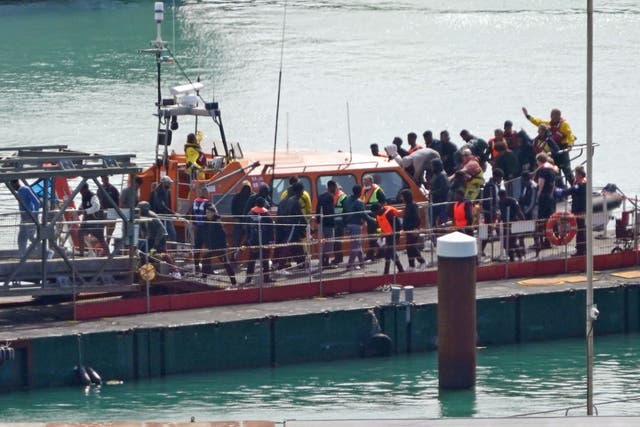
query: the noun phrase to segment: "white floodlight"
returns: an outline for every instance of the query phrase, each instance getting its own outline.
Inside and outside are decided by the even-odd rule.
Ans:
[[[174,97],[191,94],[195,94],[198,91],[202,90],[205,86],[200,82],[196,82],[188,84],[173,87],[170,89],[171,93]]]

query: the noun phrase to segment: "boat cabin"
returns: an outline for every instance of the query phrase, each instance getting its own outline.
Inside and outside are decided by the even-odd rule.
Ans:
[[[362,183],[364,175],[370,174],[385,193],[389,203],[395,204],[400,203],[399,195],[402,189],[408,188],[413,192],[415,202],[426,201],[426,196],[407,173],[395,162],[390,162],[383,158],[361,153],[351,155],[343,152],[325,152],[303,151],[276,153],[275,169],[273,165],[273,152],[258,151],[240,155],[228,163],[224,157],[207,153],[207,166],[199,172],[197,179],[193,179],[192,174],[187,170],[184,155],[173,154],[168,157],[167,168],[160,169],[154,165],[142,174],[144,181],[141,191],[141,200],[148,200],[154,184],[162,174],[168,174],[172,179],[172,207],[177,213],[186,214],[199,188],[205,187],[209,194],[209,198],[223,215],[231,215],[231,202],[233,195],[239,191],[244,181],[250,182],[253,191],[257,191],[264,182],[272,188],[272,200],[275,206],[279,205],[282,192],[289,187],[289,179],[293,176],[297,176],[311,196],[312,202],[315,208],[319,195],[326,191],[328,180],[335,180],[347,195],[351,195],[353,186]]]

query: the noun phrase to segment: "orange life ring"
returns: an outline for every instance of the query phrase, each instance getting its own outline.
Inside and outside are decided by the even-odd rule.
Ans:
[[[577,222],[576,218],[571,212],[561,211],[552,214],[546,223],[545,232],[547,238],[551,244],[559,246],[568,244],[575,236],[577,232]]]

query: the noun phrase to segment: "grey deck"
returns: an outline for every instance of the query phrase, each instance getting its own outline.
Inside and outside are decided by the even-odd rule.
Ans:
[[[61,258],[48,259],[43,264],[40,259],[27,259],[22,265],[18,259],[0,260],[0,303],[2,303],[2,297],[21,295],[48,295],[71,294],[75,292],[127,292],[133,283],[133,274],[130,267],[131,261],[127,255],[111,258],[93,258],[89,257],[72,259],[73,272]],[[44,264],[46,283],[42,283],[43,271]],[[8,280],[13,276],[12,281]]]

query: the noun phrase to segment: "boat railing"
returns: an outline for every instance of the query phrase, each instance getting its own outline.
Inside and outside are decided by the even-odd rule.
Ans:
[[[589,144],[585,143],[583,144],[573,144],[573,146],[565,150],[560,151],[567,151],[571,157],[570,156],[570,161],[573,162],[581,157],[584,153]],[[600,145],[597,143],[592,143],[593,150]],[[580,163],[581,164],[586,163],[586,159]]]
[[[190,241],[185,241],[184,249],[193,253],[181,255],[186,261],[180,267],[181,277],[194,277],[213,286],[231,288],[229,278],[222,268],[225,260],[233,265],[239,287],[247,278],[246,267],[251,261],[255,262],[251,285],[261,284],[265,277],[261,270],[261,265],[267,265],[268,276],[281,285],[340,279],[360,275],[376,275],[393,282],[393,275],[402,273],[392,262],[388,274],[384,276],[384,256],[378,254],[362,263],[358,259],[350,266],[348,262],[351,247],[361,247],[365,256],[370,247],[378,253],[378,243],[385,237],[378,233],[368,233],[365,225],[356,237],[346,232],[335,233],[335,229],[327,231],[323,229],[324,220],[329,216],[306,215],[302,218],[296,217],[273,216],[274,240],[251,245],[245,239],[248,225],[245,217],[222,216],[227,236],[227,245],[222,254],[208,254],[207,249],[198,249],[193,246],[194,233],[190,233]],[[426,263],[421,266],[416,258],[414,265],[416,269],[431,270],[437,268],[437,257],[435,251],[438,237],[453,231],[465,232],[478,238],[479,265],[506,264],[507,276],[510,264],[556,259],[565,260],[568,269],[575,249],[575,237],[566,244],[556,246],[545,243],[546,220],[526,220],[507,222],[495,221],[487,224],[478,213],[481,209],[478,205],[475,209],[477,222],[467,227],[455,227],[449,222],[435,226],[424,226],[412,231],[395,230],[398,236],[393,242],[393,251],[399,255],[404,269],[408,267],[406,254],[408,234],[416,237],[414,245]],[[610,211],[604,219],[603,230],[594,242],[594,254],[599,255],[630,251],[637,246],[638,229],[634,227],[625,243],[615,237],[609,226]],[[436,204],[425,203],[420,205],[420,213],[424,224],[431,224],[432,211],[438,207],[450,208],[450,203]],[[200,252],[200,262],[213,262],[212,273],[203,275],[195,270],[193,256],[195,252]],[[294,241],[289,238],[292,225],[298,228],[300,238]],[[280,232],[284,232],[285,239],[275,237]],[[291,219],[300,219],[299,224],[291,224]],[[341,264],[331,263],[337,259],[343,258]],[[637,211],[631,216],[636,219]]]
[[[468,227],[455,227],[450,222],[432,223],[433,211],[439,208],[450,209],[450,203],[435,204],[423,203],[418,206],[422,223],[418,229],[408,231],[393,229],[398,239],[387,239],[380,233],[368,233],[364,224],[356,235],[341,227],[325,229],[326,218],[342,219],[344,215],[273,216],[273,240],[251,244],[246,240],[247,218],[223,215],[221,219],[226,233],[226,247],[219,252],[195,247],[195,226],[189,217],[159,216],[159,220],[182,222],[185,234],[152,252],[139,228],[152,219],[136,217],[131,242],[121,219],[107,215],[107,219],[91,221],[92,226],[101,228],[108,239],[110,254],[103,253],[90,231],[85,237],[87,250],[81,257],[78,250],[77,229],[87,222],[72,217],[57,222],[52,232],[61,250],[37,247],[29,254],[19,275],[11,275],[21,261],[18,246],[19,234],[24,225],[17,209],[0,215],[0,295],[13,295],[21,293],[60,293],[90,289],[112,289],[104,284],[133,285],[136,269],[148,261],[156,265],[159,278],[196,282],[213,289],[233,289],[246,286],[272,286],[271,279],[278,286],[359,278],[367,278],[382,283],[395,283],[407,272],[428,272],[437,269],[437,238],[453,231],[464,232],[477,238],[479,266],[503,264],[505,279],[521,269],[520,264],[554,260],[564,263],[567,272],[572,271],[575,237],[565,244],[546,246],[543,237],[547,231],[546,220],[531,220],[487,223],[480,219]],[[615,253],[621,259],[638,263],[639,212],[635,204],[628,203],[621,211],[609,212],[603,229],[593,242],[595,256]],[[391,261],[385,275],[385,254],[398,254],[402,268]],[[226,261],[233,267],[236,285],[232,286],[231,279],[223,267]],[[416,249],[413,268],[409,268],[407,252],[410,246]],[[296,220],[299,230],[298,239],[291,239],[291,228]],[[69,269],[84,269],[84,278],[72,280],[75,272]],[[47,280],[43,285],[41,263],[48,265]],[[358,253],[362,249],[363,259],[356,258],[349,264],[350,253]],[[94,276],[103,277],[92,286],[88,286]],[[254,263],[252,275],[246,272],[250,262]],[[365,259],[371,249],[373,259]]]
[[[68,145],[53,144],[55,145],[50,145],[28,146],[18,146],[4,147],[0,147],[0,151],[12,151],[10,152],[20,151],[24,150],[32,152],[36,151],[53,150],[64,150],[68,148]]]
[[[345,162],[335,163],[329,163],[306,165],[297,164],[293,165],[277,165],[277,169],[280,171],[285,171],[291,169],[297,170],[301,173],[304,173],[310,170],[342,170],[350,168],[356,168],[360,167],[364,169],[369,168],[377,168],[383,162],[375,160],[371,160],[369,161],[353,162],[343,163]],[[272,168],[272,165],[265,165],[265,169],[262,174],[269,173]],[[395,163],[389,165],[396,167]],[[335,155],[342,154],[342,153],[339,152]]]

